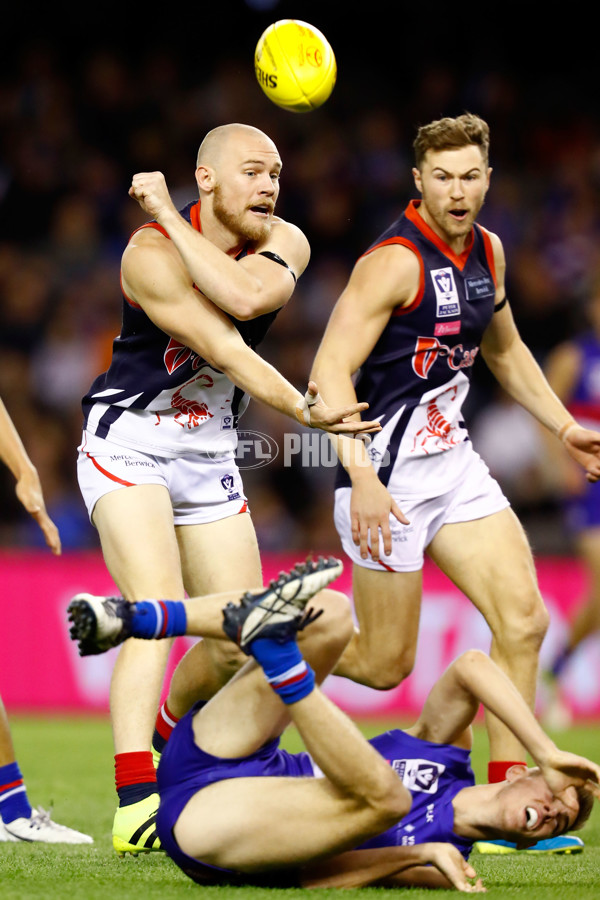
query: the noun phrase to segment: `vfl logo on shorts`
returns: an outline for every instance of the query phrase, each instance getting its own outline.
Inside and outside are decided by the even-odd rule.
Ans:
[[[239,492],[235,491],[235,477],[231,474],[227,474],[222,476],[220,480],[222,487],[227,494],[227,500],[236,500],[241,498]]]
[[[439,269],[433,270],[430,273],[435,291],[437,304],[437,312],[436,314],[438,318],[451,317],[457,317],[460,313],[460,303],[454,279],[454,274],[451,266]]]
[[[437,792],[439,784],[439,779],[446,767],[442,764],[422,759],[403,759],[392,761],[391,765],[401,779],[405,787],[411,791],[432,794]]]

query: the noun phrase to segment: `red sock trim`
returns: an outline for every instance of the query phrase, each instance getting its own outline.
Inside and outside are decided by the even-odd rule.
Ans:
[[[526,762],[520,761],[490,761],[488,764],[488,783],[497,783],[505,780],[507,771],[512,765],[521,765],[526,766]]]
[[[0,784],[0,795],[19,786],[23,785],[23,780],[22,778],[6,784]]]
[[[115,782],[117,790],[130,785],[156,781],[156,772],[153,763],[152,755],[151,751],[139,751],[137,752],[120,753],[115,755]]]
[[[156,721],[155,728],[159,735],[166,740],[168,740],[175,726],[179,720],[170,710],[166,701],[160,709]]]

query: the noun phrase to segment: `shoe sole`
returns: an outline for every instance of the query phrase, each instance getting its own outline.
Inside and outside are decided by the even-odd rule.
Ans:
[[[280,615],[293,620],[305,609],[311,599],[339,576],[343,570],[343,562],[331,557],[326,560],[322,558],[315,563],[310,561],[296,566],[288,573],[281,573],[279,584],[276,579],[260,593],[247,592],[242,599],[253,608],[244,624],[246,624],[251,616],[257,620],[252,626],[242,629],[248,633],[243,639],[235,638],[236,642],[243,650],[270,625],[270,620]],[[292,608],[293,612],[287,613],[285,607]]]
[[[154,815],[141,825],[139,829],[131,836],[131,840],[127,841],[116,835],[112,837],[113,847],[119,857],[122,858],[128,853],[134,856],[141,854],[147,854],[153,852],[163,852],[156,830],[155,825],[156,816]],[[153,827],[143,843],[139,842],[142,835],[151,827]]]
[[[584,846],[577,846],[569,848],[538,850],[530,848],[520,849],[499,846],[495,844],[490,844],[483,842],[476,842],[476,850],[483,855],[503,855],[516,854],[539,855],[575,855],[583,852]]]
[[[135,845],[122,840],[122,839],[113,835],[113,847],[119,858],[124,858],[128,854],[135,857],[141,854],[146,855],[153,852],[164,852],[162,847],[160,845],[150,847]],[[158,840],[157,836],[155,839]]]
[[[68,618],[71,625],[70,630],[71,639],[78,642],[79,652],[81,656],[97,655],[105,652],[122,643],[124,638],[117,636],[112,636],[108,634],[102,637],[98,637],[99,623],[99,618],[97,613],[94,609],[93,603],[83,595],[80,599],[73,599],[67,608]],[[103,598],[95,598],[89,595],[93,600],[100,600]]]
[[[280,596],[284,601],[296,605],[299,609],[303,609],[309,600],[317,593],[325,588],[343,572],[343,563],[339,560],[332,558],[323,561],[323,568],[317,568],[313,571],[306,571],[311,563],[301,564],[289,573],[289,582],[281,587]],[[271,591],[267,589],[263,603],[269,599],[269,594],[277,594],[276,590]]]
[[[88,601],[84,600],[72,600],[68,607],[68,614],[71,625],[70,632],[72,639],[77,641],[80,645],[80,650],[85,650],[85,642],[94,637],[97,629],[97,617]]]

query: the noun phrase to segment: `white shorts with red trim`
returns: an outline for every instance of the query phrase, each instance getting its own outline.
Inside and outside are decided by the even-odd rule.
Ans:
[[[392,537],[392,553],[386,556],[380,543],[381,561],[374,561],[371,556],[364,560],[360,554],[360,548],[352,540],[350,506],[351,488],[345,487],[335,490],[334,520],[344,551],[354,564],[367,568],[382,571],[418,571],[423,567],[425,551],[437,532],[445,525],[471,521],[491,515],[506,508],[510,505],[497,482],[490,474],[486,465],[468,442],[467,447],[454,456],[462,471],[462,478],[450,480],[455,485],[448,492],[427,498],[411,495],[400,496],[392,492],[394,498],[409,521],[410,525],[404,525],[390,515],[390,526]],[[441,465],[447,467],[454,450],[443,454],[444,460],[434,456],[423,458],[421,476],[416,483],[426,485],[432,466]]]
[[[204,524],[249,511],[241,477],[232,451],[217,455],[196,453],[175,458],[164,458],[129,449],[85,432],[78,451],[77,472],[80,489],[90,517],[98,500],[107,493],[133,486],[151,484],[162,485],[168,490],[171,500],[175,525]]]

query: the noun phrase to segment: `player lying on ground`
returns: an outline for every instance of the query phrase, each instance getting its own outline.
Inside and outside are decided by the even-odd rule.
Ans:
[[[454,887],[464,891],[485,890],[467,858],[476,840],[499,838],[527,845],[581,826],[590,813],[594,795],[600,797],[600,767],[584,758],[559,750],[544,733],[518,691],[486,654],[472,649],[457,659],[434,686],[415,725],[406,731],[393,730],[367,741],[349,719],[315,686],[331,672],[354,630],[348,598],[324,587],[341,573],[342,564],[333,559],[297,566],[261,592],[249,592],[240,599],[233,593],[183,601],[146,601],[132,605],[120,600],[80,594],[69,605],[72,638],[79,641],[81,654],[101,652],[131,636],[154,637],[186,633],[228,636],[253,658],[204,707],[191,710],[175,727],[158,769],[160,804],[157,825],[163,847],[188,876],[201,883],[300,885],[304,887],[350,887],[370,884]],[[527,749],[537,765],[532,769],[516,765],[502,783],[475,785],[469,762],[471,724],[481,703],[504,722]],[[278,739],[291,719],[301,734],[308,752],[290,754],[278,748]]]

